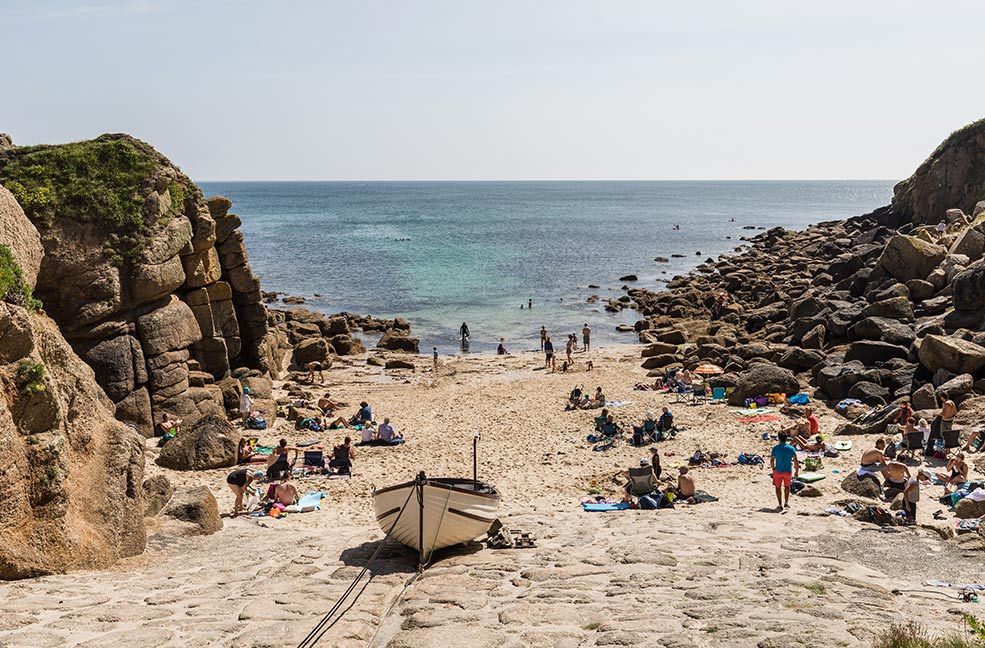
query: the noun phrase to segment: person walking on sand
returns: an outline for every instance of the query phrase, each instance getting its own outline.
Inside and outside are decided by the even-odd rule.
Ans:
[[[792,478],[799,475],[799,462],[796,449],[787,443],[788,436],[782,432],[778,436],[778,444],[772,448],[771,453],[770,465],[772,470],[772,479],[778,504],[777,512],[782,512],[784,508],[789,508],[790,489]]]
[[[546,336],[544,340],[543,347],[545,354],[545,368],[553,368],[554,356],[554,351],[553,344],[550,337]]]
[[[573,364],[573,359],[572,354],[575,343],[572,338],[574,336],[569,336],[567,342],[565,352],[566,350],[566,361],[569,366]]]
[[[463,322],[460,328],[460,334],[463,344],[464,344],[466,340],[470,337],[470,332],[466,322]]]
[[[541,351],[545,351],[545,343],[548,336],[547,331],[545,326],[542,326],[540,333],[540,345]]]
[[[906,516],[906,524],[911,525],[916,524],[916,514],[917,504],[920,498],[920,480],[928,481],[929,477],[921,468],[914,477],[909,478],[903,491],[903,505]]]
[[[590,348],[590,343],[591,329],[586,321],[582,330],[583,344],[583,351],[588,352]]]

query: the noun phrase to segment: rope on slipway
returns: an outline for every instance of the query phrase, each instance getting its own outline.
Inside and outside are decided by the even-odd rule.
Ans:
[[[411,498],[418,489],[411,489],[395,520],[378,546],[360,572],[337,601],[302,641],[298,644],[297,648],[314,648],[327,631],[332,628],[357,601],[372,580],[372,576],[366,582],[345,609],[341,609],[347,599],[356,588],[359,582],[368,571],[370,566],[377,557],[399,521]],[[331,620],[335,613],[339,613],[335,619]]]

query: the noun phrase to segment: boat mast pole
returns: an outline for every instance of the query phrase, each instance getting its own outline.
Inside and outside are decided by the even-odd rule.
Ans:
[[[477,480],[477,444],[480,437],[480,433],[475,431],[473,441],[473,481],[476,482]]]
[[[424,519],[424,486],[426,479],[425,473],[422,470],[417,477],[417,483],[416,487],[418,492],[419,514],[419,569],[422,569],[425,561],[424,554],[424,537],[423,533]]]

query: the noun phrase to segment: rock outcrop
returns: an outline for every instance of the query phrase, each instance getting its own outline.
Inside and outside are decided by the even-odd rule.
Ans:
[[[656,377],[677,366],[692,369],[704,361],[724,366],[728,376],[713,379],[713,385],[729,387],[724,378],[733,380],[732,405],[771,392],[791,392],[798,383],[813,389],[813,397],[833,404],[850,397],[874,406],[907,397],[931,405],[945,391],[960,404],[985,394],[985,203],[985,120],[963,129],[947,140],[911,178],[898,185],[893,204],[862,216],[817,224],[799,233],[776,227],[746,240],[750,244],[736,253],[698,266],[689,276],[672,278],[661,293],[625,287],[627,302],[644,316],[635,326],[644,344],[642,366]],[[866,434],[883,432],[891,415],[839,426],[837,434]],[[716,297],[724,291],[734,303],[716,307]],[[938,233],[938,221],[945,220],[946,232]],[[841,410],[850,419],[850,408]]]
[[[77,569],[105,567],[120,558],[141,553],[145,546],[143,478],[143,441],[136,433],[113,417],[113,405],[96,383],[94,373],[73,351],[52,320],[43,314],[0,301],[0,503],[0,579],[16,579]]]
[[[188,429],[184,429],[163,447],[157,461],[159,465],[176,470],[204,470],[232,466],[236,464],[238,444],[241,436],[239,431],[222,416],[209,416],[200,420]]]
[[[238,216],[229,212],[231,201],[218,197],[206,200],[198,188],[166,158],[145,143],[125,135],[105,135],[91,141],[55,146],[13,147],[0,152],[0,181],[16,196],[41,235],[44,252],[35,292],[78,354],[96,371],[96,379],[115,403],[117,417],[149,436],[165,411],[191,422],[206,415],[223,413],[221,394],[208,383],[228,377],[232,368],[247,367],[278,374],[283,361],[276,334],[268,330],[268,313],[262,301],[259,282],[250,269]],[[0,231],[7,232],[8,193],[0,190]],[[33,253],[23,262],[31,278],[37,269]],[[191,371],[200,371],[200,386],[189,383]],[[21,236],[12,228],[0,238]],[[33,250],[31,245],[19,244],[19,250]]]

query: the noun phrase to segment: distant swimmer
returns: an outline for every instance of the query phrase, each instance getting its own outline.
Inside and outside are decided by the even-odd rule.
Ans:
[[[674,225],[672,229],[675,230],[679,230],[681,229],[679,223],[678,225]]]
[[[532,309],[532,299],[528,299],[528,309]]]

